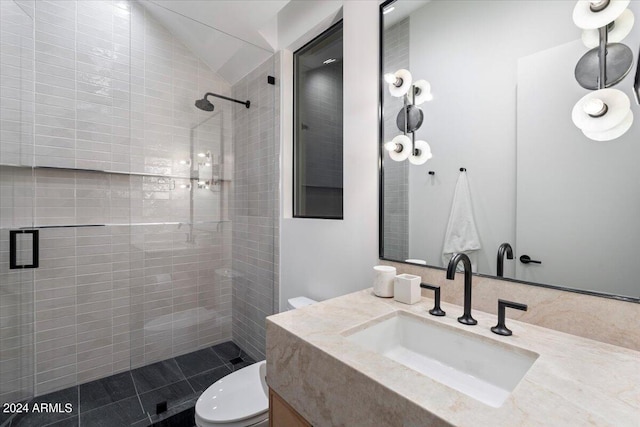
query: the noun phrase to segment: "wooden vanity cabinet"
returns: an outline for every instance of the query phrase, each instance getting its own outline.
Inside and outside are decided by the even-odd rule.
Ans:
[[[309,423],[294,409],[283,399],[271,389],[269,389],[269,427],[311,427],[313,426]]]

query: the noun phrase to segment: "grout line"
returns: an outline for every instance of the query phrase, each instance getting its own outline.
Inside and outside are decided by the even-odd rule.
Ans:
[[[196,393],[195,389],[191,384],[187,377],[185,375],[185,380],[191,389],[194,395]],[[184,373],[183,374],[184,376]]]
[[[137,398],[140,405],[140,407],[143,413],[145,412],[144,406],[143,405],[141,401],[140,394],[138,391],[135,381],[132,374],[132,370],[131,369],[128,371],[133,384],[136,395]],[[149,418],[150,423],[151,422],[151,418],[150,418],[148,413],[146,413]]]
[[[181,380],[187,380],[188,383],[188,379],[184,372],[180,366],[180,365],[175,358],[168,359],[174,361],[179,370],[182,375],[183,379]],[[193,389],[191,386],[190,387]],[[195,393],[195,390],[194,391]]]
[[[78,426],[80,427],[81,425],[80,414],[81,416],[80,401],[80,385],[76,385],[77,389],[77,408]]]
[[[31,318],[33,326],[29,338],[33,345],[33,351],[31,367],[31,394],[33,398],[37,391],[37,354],[38,347],[36,337],[36,322],[38,318],[36,308],[36,299],[35,295],[37,278],[38,278],[37,272],[34,271],[31,280],[30,286],[32,294]],[[31,32],[33,51],[31,66],[34,76],[31,87],[34,104],[36,97],[36,81],[37,83],[36,68],[37,63],[35,46],[36,40],[37,8],[37,3],[33,2],[32,32]],[[31,215],[31,225],[35,224],[37,208],[37,197],[35,197],[38,187],[38,183],[36,171],[32,168],[31,175],[31,182],[33,187],[33,191]],[[31,156],[32,164],[35,165],[36,155],[35,140],[36,136],[36,115],[34,110],[34,114],[31,123],[31,130],[33,137],[32,154]],[[13,424],[12,420],[9,425]]]

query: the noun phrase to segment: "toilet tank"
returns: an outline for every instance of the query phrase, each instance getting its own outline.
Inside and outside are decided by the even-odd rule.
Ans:
[[[311,299],[306,297],[294,297],[296,298],[292,298],[288,299],[287,306],[287,310],[291,310],[300,308],[316,303],[317,301]]]

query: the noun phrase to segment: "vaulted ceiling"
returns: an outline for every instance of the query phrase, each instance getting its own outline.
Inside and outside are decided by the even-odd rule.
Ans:
[[[277,47],[277,14],[291,0],[145,0],[140,2],[151,15],[161,23],[195,54],[203,60],[212,69],[232,85],[271,56]]]

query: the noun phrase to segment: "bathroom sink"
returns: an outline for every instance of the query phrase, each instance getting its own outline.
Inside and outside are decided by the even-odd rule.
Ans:
[[[342,334],[346,339],[369,350],[384,356],[465,394],[491,407],[500,407],[537,359],[538,354],[427,319],[404,312],[397,312],[391,317],[385,316],[366,325],[363,330],[362,325]]]

